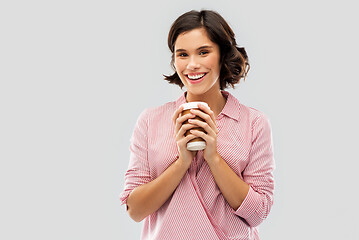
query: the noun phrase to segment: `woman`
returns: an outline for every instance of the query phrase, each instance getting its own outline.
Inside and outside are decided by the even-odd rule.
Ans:
[[[141,239],[259,239],[256,227],[268,216],[273,202],[274,181],[273,176],[274,164],[270,125],[266,116],[257,110],[244,106],[232,95],[223,89],[236,83],[246,76],[249,67],[247,55],[244,49],[237,46],[233,31],[222,17],[214,11],[203,10],[186,12],[173,23],[168,36],[168,44],[172,54],[172,65],[176,73],[164,78],[171,83],[186,87],[187,91],[175,101],[167,103],[159,107],[146,109],[138,118],[131,140],[130,150],[131,154],[129,167],[125,175],[125,188],[120,197],[122,204],[127,204],[127,210],[131,218],[138,222],[145,219]],[[181,115],[181,104],[195,101],[206,102],[209,107],[198,105],[201,110],[191,110],[192,114]],[[204,138],[207,147],[200,151],[189,151],[186,147],[187,142],[197,137]],[[191,129],[195,127],[202,127],[206,133]],[[194,120],[195,115],[203,118],[205,122]],[[188,129],[191,134],[184,136]]]

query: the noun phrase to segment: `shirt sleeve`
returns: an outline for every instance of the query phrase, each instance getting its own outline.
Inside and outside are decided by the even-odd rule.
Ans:
[[[149,168],[147,155],[148,143],[147,139],[148,137],[148,125],[147,110],[144,110],[140,115],[137,120],[132,136],[130,140],[130,158],[128,168],[125,174],[125,180],[124,189],[119,197],[121,201],[121,205],[126,204],[128,197],[133,190],[137,187],[143,184],[150,182],[150,172]]]
[[[235,214],[245,219],[250,226],[255,227],[259,225],[263,220],[267,218],[273,204],[274,180],[273,172],[275,168],[273,153],[271,128],[269,120],[267,119],[265,115],[260,115],[254,122],[252,130],[252,146],[249,158],[249,162],[242,174],[244,180],[250,187],[246,197],[239,208],[237,210],[233,210]]]

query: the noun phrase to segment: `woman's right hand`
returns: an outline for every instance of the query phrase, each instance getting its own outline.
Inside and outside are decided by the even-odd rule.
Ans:
[[[178,161],[182,161],[181,163],[185,164],[185,165],[188,169],[193,159],[197,152],[195,151],[189,151],[187,148],[187,143],[191,140],[198,137],[192,134],[187,134],[189,135],[185,136],[186,131],[192,128],[198,126],[188,123],[184,124],[182,123],[191,118],[193,118],[196,116],[193,114],[186,114],[182,116],[181,115],[182,109],[183,111],[183,106],[180,106],[175,112],[173,116],[173,121],[175,125],[175,137],[177,144],[179,152],[179,157]]]

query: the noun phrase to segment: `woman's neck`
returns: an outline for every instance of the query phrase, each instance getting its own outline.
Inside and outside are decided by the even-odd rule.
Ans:
[[[189,92],[187,92],[186,97],[187,102],[191,102],[198,101],[205,102],[209,105],[210,109],[214,112],[215,117],[217,117],[220,113],[224,107],[226,102],[226,99],[222,94],[220,90],[215,90],[217,91],[211,91],[204,93],[206,94],[196,95],[192,94]]]

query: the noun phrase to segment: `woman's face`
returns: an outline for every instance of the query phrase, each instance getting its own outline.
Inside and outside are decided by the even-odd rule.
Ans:
[[[195,95],[201,95],[214,88],[220,90],[219,74],[220,76],[220,51],[218,45],[210,40],[204,28],[199,28],[180,34],[176,39],[174,51],[174,63],[176,71],[182,82],[186,87],[188,92]]]

